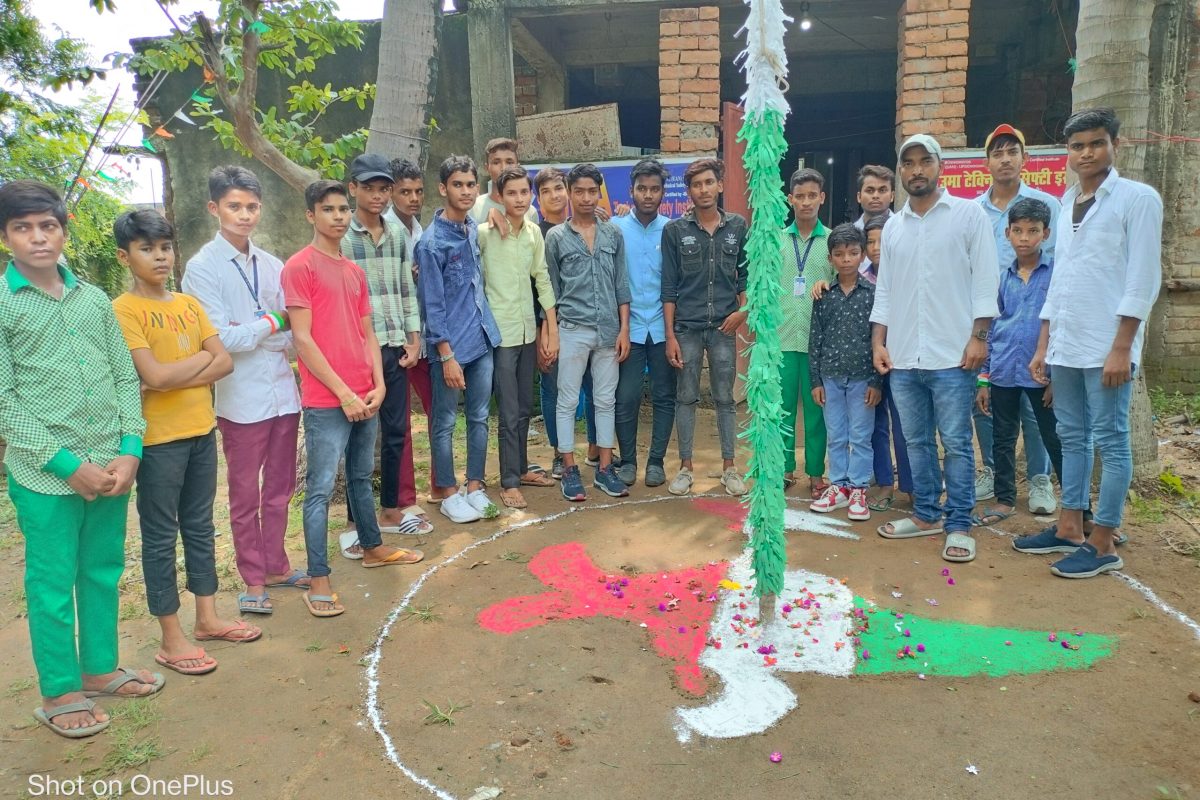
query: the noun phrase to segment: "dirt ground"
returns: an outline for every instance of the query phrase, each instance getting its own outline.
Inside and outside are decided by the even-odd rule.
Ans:
[[[740,738],[676,740],[674,709],[704,702],[676,688],[670,666],[635,623],[603,617],[554,621],[507,636],[483,629],[476,615],[494,602],[547,590],[529,571],[528,560],[547,546],[578,541],[607,573],[636,576],[735,558],[744,541],[725,518],[684,499],[577,512],[524,527],[475,548],[426,578],[379,648],[378,705],[394,750],[390,753],[367,719],[365,666],[384,621],[424,571],[509,525],[566,510],[557,489],[527,489],[530,509],[466,526],[454,526],[430,508],[437,531],[422,542],[423,565],[368,571],[337,557],[333,579],[348,612],[332,621],[311,618],[294,590],[273,590],[274,616],[250,619],[267,631],[259,643],[207,647],[222,664],[214,674],[191,678],[167,672],[167,687],[157,699],[109,705],[117,715],[108,733],[74,744],[35,725],[29,712],[38,704],[24,616],[23,546],[9,513],[0,532],[0,725],[0,797],[106,796],[112,796],[416,798],[434,796],[403,773],[396,761],[449,797],[467,799],[480,787],[500,787],[512,798],[703,798],[751,790],[783,791],[792,797],[919,798],[1200,798],[1200,706],[1187,698],[1200,690],[1200,638],[1115,577],[1068,583],[1048,573],[1049,557],[1020,556],[1001,532],[980,531],[978,561],[954,567],[955,586],[947,586],[936,540],[885,541],[873,533],[886,516],[852,526],[859,541],[789,532],[789,565],[837,577],[858,595],[894,610],[930,618],[1043,630],[1075,630],[1116,637],[1116,652],[1085,671],[920,680],[912,674],[836,678],[814,673],[782,674],[799,706],[765,733]],[[1124,570],[1192,620],[1200,619],[1200,558],[1175,552],[1197,541],[1188,504],[1155,497],[1138,500],[1130,511]],[[146,614],[132,548],[122,607],[123,663],[152,666],[158,628]],[[1200,459],[1182,437],[1164,433],[1163,461],[1187,489],[1200,486]],[[714,417],[706,410],[697,439],[697,493],[718,490]],[[230,562],[227,519],[220,502],[222,609],[234,610],[238,584]],[[1004,533],[1035,530],[1040,522],[1023,513],[1002,525]],[[296,565],[304,565],[298,511],[288,540]],[[429,721],[429,702],[450,716],[453,725]],[[667,495],[637,484],[631,501]],[[184,790],[147,781],[186,780],[204,784]],[[42,790],[48,779],[71,782],[82,776],[82,794],[71,783]],[[549,465],[550,448],[537,444],[530,455]],[[608,502],[595,490],[589,508]],[[789,507],[806,507],[793,489]]]

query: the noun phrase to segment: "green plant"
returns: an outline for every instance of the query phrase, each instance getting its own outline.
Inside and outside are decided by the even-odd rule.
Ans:
[[[1158,480],[1160,487],[1169,495],[1180,497],[1184,496],[1185,490],[1182,479],[1168,469],[1160,473]]]
[[[34,687],[35,683],[34,679],[30,677],[25,677],[11,682],[5,692],[6,697],[12,698]]]
[[[1161,498],[1153,495],[1145,495],[1131,490],[1129,497],[1132,519],[1139,524],[1150,524],[1163,522],[1166,517],[1166,505]]]
[[[436,605],[429,604],[408,609],[407,614],[410,619],[415,619],[423,623],[431,623],[441,620],[441,615],[435,612]]]
[[[317,653],[324,649],[325,643],[319,640],[314,640],[305,646],[305,652],[312,653]]]
[[[129,699],[119,704],[115,704],[109,712],[114,726],[131,733],[135,733],[161,721],[162,717],[161,705],[152,697]]]
[[[422,698],[422,702],[431,712],[424,717],[425,724],[444,724],[451,727],[455,724],[452,716],[457,712],[469,706],[469,703],[458,707],[452,703],[448,702],[446,708],[444,709]]]
[[[522,563],[526,560],[525,554],[515,551],[506,551],[498,556],[499,559],[504,561]]]

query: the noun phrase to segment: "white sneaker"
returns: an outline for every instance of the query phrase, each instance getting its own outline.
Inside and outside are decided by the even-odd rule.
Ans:
[[[850,491],[832,483],[817,500],[810,505],[810,510],[819,513],[828,513],[848,506],[850,502]]]
[[[444,499],[440,505],[440,512],[454,523],[469,523],[481,519],[482,514],[473,507],[466,497],[458,492]]]
[[[866,488],[852,488],[849,494],[847,515],[849,520],[856,521],[862,521],[871,519],[871,512],[868,505],[867,492]]]
[[[685,467],[681,467],[675,477],[668,486],[668,490],[671,495],[682,496],[688,494],[691,490],[693,482],[692,469]]]
[[[1052,481],[1048,475],[1034,475],[1029,480],[1029,494],[1028,505],[1031,513],[1041,515],[1052,515],[1058,510]]]
[[[487,518],[492,518],[498,515],[499,511],[498,507],[494,504],[483,489],[478,489],[467,493],[465,498],[467,503],[482,517]]]
[[[721,478],[721,482],[725,489],[726,494],[733,496],[740,496],[745,494],[747,490],[743,479],[734,467],[729,467],[724,470]]]
[[[994,473],[993,468],[985,466],[976,478],[975,485],[975,497],[977,502],[993,498],[994,496]]]

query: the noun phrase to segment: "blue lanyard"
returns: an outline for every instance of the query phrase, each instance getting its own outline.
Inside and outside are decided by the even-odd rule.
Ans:
[[[809,237],[806,246],[802,257],[798,244],[798,238],[796,234],[791,234],[796,258],[798,275],[803,278],[803,272],[812,246],[816,236]]]
[[[257,310],[262,310],[259,300],[259,277],[256,258],[250,256],[249,258],[253,263],[254,284],[252,286],[246,274],[235,257],[233,263],[244,283],[251,295]]]

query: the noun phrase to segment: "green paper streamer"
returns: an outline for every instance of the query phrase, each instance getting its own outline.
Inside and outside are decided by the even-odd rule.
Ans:
[[[270,27],[261,20],[257,20],[248,26],[247,31],[262,35],[270,31]]]
[[[749,330],[754,334],[746,383],[750,422],[741,436],[747,440],[750,452],[748,475],[752,480],[746,526],[751,531],[752,565],[755,577],[754,596],[778,595],[783,590],[786,561],[783,433],[783,416],[779,365],[782,359],[779,335],[782,258],[779,233],[787,217],[787,205],[778,167],[786,151],[783,118],[779,111],[769,110],[760,114],[748,113],[737,138],[746,144],[744,163],[748,180],[749,203],[753,211],[746,247],[748,267],[747,302]]]
[[[207,105],[213,102],[213,98],[200,93],[199,90],[195,90],[191,96],[191,100],[202,105]]]
[[[147,137],[142,140],[142,146],[153,154],[158,152],[152,143]]]
[[[1078,67],[1078,63],[1076,58],[1073,57],[1068,59],[1067,64],[1067,73],[1073,74],[1077,72]]]
[[[102,170],[97,172],[97,176],[107,181],[111,182],[115,182],[116,179]]]

